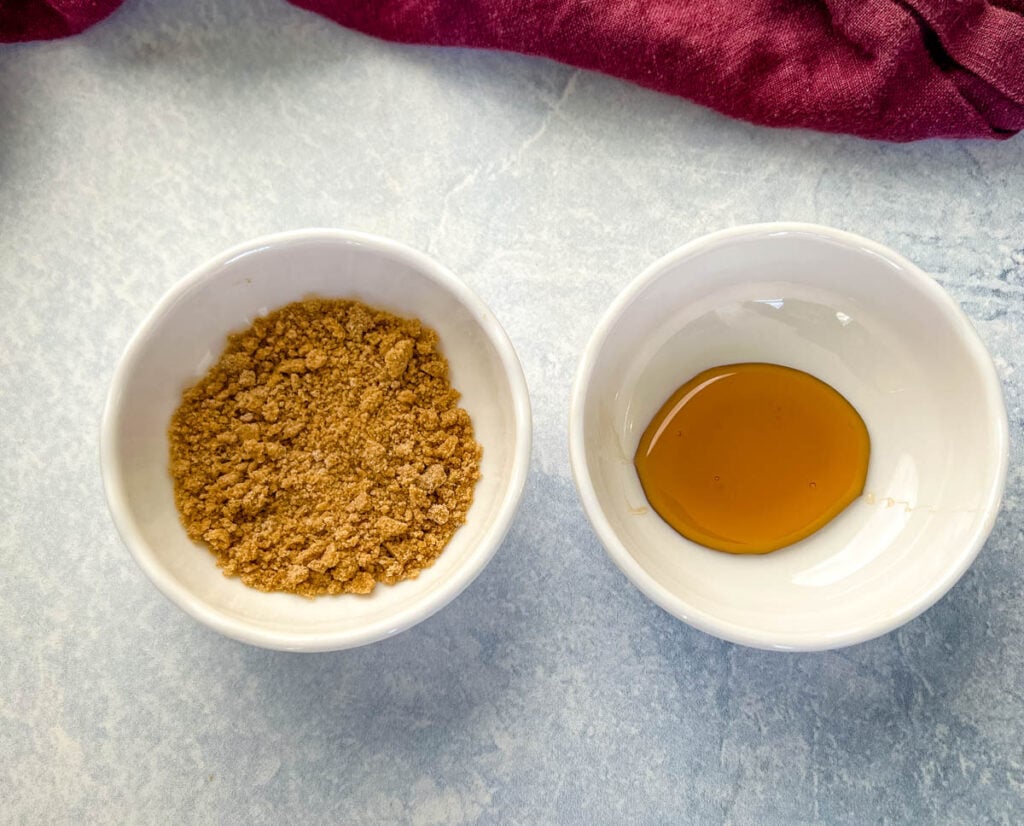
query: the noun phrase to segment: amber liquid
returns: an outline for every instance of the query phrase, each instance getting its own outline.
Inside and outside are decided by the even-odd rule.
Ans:
[[[869,433],[862,419],[850,403],[830,386],[803,371],[772,364],[750,363],[721,366],[704,371],[679,388],[664,404],[643,434],[634,462],[649,503],[662,518],[685,537],[712,549],[740,554],[763,554],[802,540],[832,520],[863,492],[870,451]]]

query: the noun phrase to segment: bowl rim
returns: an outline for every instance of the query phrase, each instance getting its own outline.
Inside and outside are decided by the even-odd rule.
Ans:
[[[617,295],[599,321],[585,347],[572,385],[569,416],[569,456],[574,482],[590,522],[610,559],[642,593],[669,613],[700,630],[730,642],[763,649],[787,651],[813,651],[839,648],[873,639],[891,631],[920,615],[949,591],[975,559],[995,524],[1005,488],[1009,454],[1008,420],[1002,388],[992,358],[963,310],[938,282],[912,262],[886,246],[856,234],[826,226],[801,222],[769,222],[743,225],[712,232],[685,243],[650,264]],[[829,633],[816,632],[782,633],[767,632],[720,618],[685,601],[666,589],[633,558],[610,524],[599,503],[591,477],[584,436],[585,400],[598,357],[611,333],[632,301],[663,273],[686,258],[733,242],[781,234],[802,234],[871,252],[898,267],[898,277],[918,292],[947,318],[983,382],[986,415],[998,446],[998,465],[989,485],[983,508],[984,518],[979,520],[956,563],[906,605],[880,619],[867,618],[844,631]]]
[[[199,622],[230,638],[261,647],[289,651],[329,651],[365,645],[404,631],[440,610],[462,592],[487,565],[506,536],[519,505],[529,469],[532,446],[532,415],[525,374],[511,341],[493,313],[465,282],[430,256],[406,244],[381,236],[354,230],[312,227],[263,235],[235,245],[205,261],[171,286],[135,329],[120,357],[111,379],[100,422],[99,454],[102,483],[115,527],[136,563],[164,596]],[[117,457],[120,445],[115,425],[119,419],[126,379],[136,368],[143,344],[184,293],[200,283],[214,279],[223,266],[239,256],[271,246],[282,247],[322,241],[368,248],[407,264],[451,294],[468,309],[497,352],[511,389],[515,423],[512,471],[494,521],[465,562],[427,598],[416,601],[390,615],[354,629],[310,632],[281,631],[254,625],[224,613],[202,601],[163,568],[130,514],[127,492]]]

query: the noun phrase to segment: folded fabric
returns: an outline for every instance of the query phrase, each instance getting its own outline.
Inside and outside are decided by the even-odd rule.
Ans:
[[[649,88],[687,98],[734,117],[769,126],[801,127],[901,142],[932,137],[1007,137],[1024,128],[1024,0],[652,0],[291,0],[296,5],[329,17],[337,23],[382,38],[399,42],[505,50],[543,56],[575,66],[611,74]],[[23,40],[71,35],[111,13],[120,0],[0,0],[0,40]]]
[[[0,43],[51,39],[77,34],[108,16],[122,4],[123,0],[0,0]]]

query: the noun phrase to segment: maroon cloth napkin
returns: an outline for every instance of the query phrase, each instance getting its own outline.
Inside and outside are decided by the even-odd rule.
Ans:
[[[107,17],[121,4],[124,0],[0,0],[0,43],[50,39],[76,34]]]
[[[327,16],[342,25],[393,41],[504,50],[544,56],[580,67],[608,73],[663,92],[683,96],[734,117],[771,126],[794,126],[901,142],[932,137],[1007,137],[1024,128],[1024,0],[653,0],[292,0],[296,5]],[[0,41],[37,39],[73,34],[109,14],[121,0],[0,0]]]

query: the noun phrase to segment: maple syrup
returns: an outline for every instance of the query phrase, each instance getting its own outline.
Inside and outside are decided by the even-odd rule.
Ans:
[[[711,549],[740,554],[762,554],[785,547],[809,536],[831,521],[864,491],[871,442],[863,419],[846,399],[827,384],[805,372],[775,364],[745,363],[714,367],[690,379],[666,401],[643,434],[634,461],[645,495],[656,512],[681,535]]]

